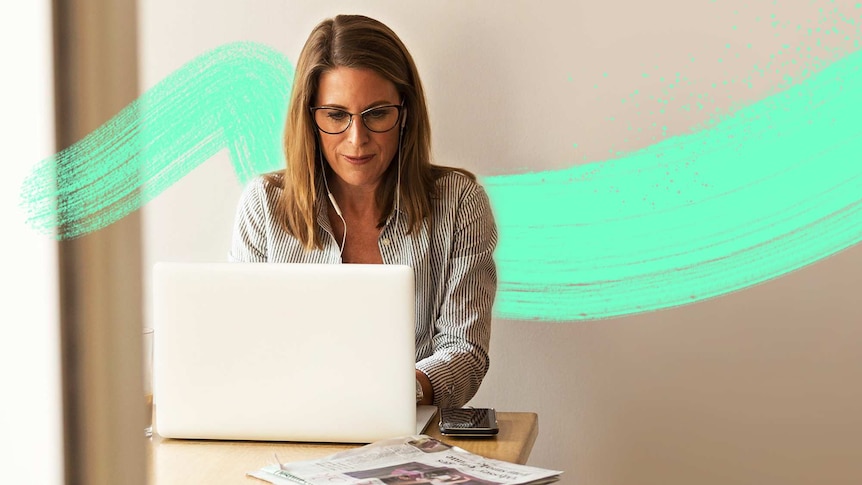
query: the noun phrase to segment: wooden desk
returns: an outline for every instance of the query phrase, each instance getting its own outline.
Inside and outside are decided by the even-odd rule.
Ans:
[[[274,453],[284,462],[314,459],[355,447],[358,445],[269,442],[209,441],[163,439],[155,435],[147,448],[149,479],[150,485],[162,485],[204,483],[210,485],[244,483],[265,483],[244,474],[275,463]],[[486,457],[522,464],[526,463],[538,433],[538,419],[535,413],[501,412],[497,414],[500,431],[495,439],[477,439],[442,437],[437,428],[435,418],[426,430],[427,434],[447,443]]]

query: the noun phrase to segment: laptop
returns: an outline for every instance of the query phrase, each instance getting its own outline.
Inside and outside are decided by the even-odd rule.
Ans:
[[[153,318],[155,331],[154,374],[155,432],[167,438],[362,443],[419,433],[433,416],[433,407],[423,407],[418,413],[415,401],[415,342],[414,279],[411,267],[396,265],[359,265],[240,263],[157,263],[154,268]]]

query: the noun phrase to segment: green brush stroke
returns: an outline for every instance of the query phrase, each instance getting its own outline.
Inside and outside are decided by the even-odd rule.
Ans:
[[[558,171],[487,178],[483,179],[496,210],[501,240],[496,254],[500,280],[496,316],[521,320],[565,321],[606,318],[676,306],[724,294],[766,281],[836,253],[862,241],[862,52],[855,52],[802,83],[752,105],[700,132],[673,138],[615,160]]]
[[[753,105],[695,134],[675,137],[619,159],[557,171],[485,178],[497,215],[502,239],[497,253],[500,279],[496,316],[510,319],[556,321],[604,318],[670,307],[726,293],[776,277],[844,249],[862,240],[862,127],[857,114],[862,111],[862,56],[856,52],[796,86]],[[22,189],[33,226],[44,231],[56,230],[59,238],[73,238],[108,225],[143,205],[221,149],[226,147],[241,181],[282,166],[281,133],[294,69],[280,53],[261,44],[230,44],[199,57],[171,75],[83,140],[39,164]]]
[[[22,193],[29,221],[37,231],[56,234],[59,239],[74,238],[109,225],[141,207],[220,150],[227,148],[234,168],[243,183],[258,174],[283,167],[281,136],[294,74],[292,65],[285,56],[269,47],[257,43],[240,42],[219,47],[194,59],[149,90],[106,123],[74,145],[39,163],[23,186]]]

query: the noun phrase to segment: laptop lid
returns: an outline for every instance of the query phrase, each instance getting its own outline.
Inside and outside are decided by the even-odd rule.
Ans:
[[[396,436],[410,435],[416,432],[414,278],[409,266],[387,265],[268,264],[252,263],[158,263],[154,269],[153,317],[155,330],[154,389],[157,433],[172,438],[299,441],[365,443]]]

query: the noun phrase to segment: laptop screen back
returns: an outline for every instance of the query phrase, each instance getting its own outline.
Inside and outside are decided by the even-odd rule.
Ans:
[[[156,415],[155,431],[164,437],[179,438],[341,442],[365,443],[416,432],[414,286],[412,269],[406,266],[214,263],[158,263],[154,270],[153,312],[155,331],[154,392]]]

